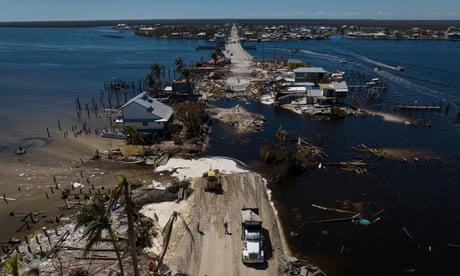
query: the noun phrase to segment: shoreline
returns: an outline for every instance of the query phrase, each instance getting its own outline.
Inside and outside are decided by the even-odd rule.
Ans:
[[[33,206],[42,208],[46,213],[39,223],[35,225],[28,231],[23,233],[27,239],[47,239],[43,236],[42,229],[54,230],[56,234],[54,239],[59,239],[58,232],[71,231],[65,228],[72,220],[75,209],[67,210],[59,210],[58,206],[68,204],[63,202],[59,205],[61,191],[66,188],[73,189],[77,185],[82,191],[91,193],[91,188],[97,190],[115,186],[118,174],[126,174],[131,183],[140,182],[144,186],[153,186],[155,178],[152,174],[151,168],[145,168],[109,160],[91,161],[97,149],[101,154],[106,150],[119,148],[124,152],[129,151],[129,146],[125,146],[125,141],[103,138],[94,133],[81,132],[77,135],[66,136],[61,134],[65,131],[52,128],[51,137],[43,138],[43,143],[28,147],[27,152],[20,162],[18,156],[10,155],[17,163],[6,162],[10,166],[4,166],[3,174],[7,177],[0,183],[1,187],[8,183],[19,183],[25,179],[30,187],[30,197],[17,196],[25,191],[16,188],[22,184],[10,185],[6,193],[8,198],[17,198],[0,207],[6,212],[6,208],[18,208],[23,205]],[[239,168],[242,162],[230,157],[209,157],[201,159],[208,163],[213,162],[212,168],[220,167],[222,173],[231,179],[235,174],[254,175],[259,184],[252,184],[264,189],[261,203],[269,217],[266,222],[270,227],[270,232],[273,236],[276,256],[267,260],[275,263],[270,265],[268,271],[273,272],[278,270],[283,258],[289,255],[290,251],[276,207],[271,199],[271,192],[267,186],[267,181],[259,174]],[[199,180],[202,173],[208,169],[209,165],[200,164],[198,169],[192,169],[177,175],[178,179],[185,178]],[[236,253],[235,258],[237,269],[247,269],[242,266],[240,252],[241,241],[238,239],[232,243]],[[174,170],[180,171],[192,160],[173,158],[172,162],[176,163]],[[9,230],[4,230],[7,235],[4,240],[15,237],[14,226]],[[196,217],[199,212],[199,208],[192,204],[188,212]],[[18,216],[9,217],[7,222],[12,225],[17,224]],[[38,250],[36,246],[35,253],[23,259],[31,261]],[[31,251],[23,244],[21,248],[22,252]],[[44,266],[50,267],[50,261],[44,261]],[[30,209],[29,212],[41,212],[41,210]],[[62,225],[58,223],[57,218],[66,224]],[[26,268],[31,264],[24,263],[22,267]],[[236,224],[241,219],[235,217]],[[237,225],[233,225],[232,229],[237,229]],[[78,240],[77,244],[81,246],[82,242]],[[229,113],[234,113],[231,108]],[[183,243],[189,244],[190,240]],[[70,247],[75,246],[71,242]],[[71,203],[76,201],[72,198]],[[250,61],[247,66],[251,66]]]
[[[35,164],[30,159],[26,165],[32,172],[36,171],[34,175],[27,173],[20,177],[26,177],[37,180],[37,182],[42,183],[34,192],[40,195],[44,189],[49,189],[45,183],[47,177],[51,179],[53,173],[59,175],[58,180],[60,188],[69,187],[71,183],[85,183],[82,180],[74,181],[73,178],[83,171],[83,175],[90,177],[93,184],[98,177],[103,184],[96,184],[96,188],[107,183],[108,179],[115,179],[121,172],[110,167],[115,165],[115,161],[104,165],[100,163],[89,163],[85,165],[79,164],[78,156],[74,156],[76,150],[81,152],[81,156],[91,153],[94,148],[99,148],[106,142],[104,138],[94,135],[84,136],[84,138],[78,137],[71,141],[77,147],[72,147],[66,151],[64,150],[68,143],[65,140],[53,141],[34,150],[27,154],[32,154],[38,152],[56,157],[60,160],[56,163],[69,162],[59,167],[51,167],[46,171],[39,167],[47,167],[45,163]],[[196,181],[200,181],[202,171],[205,171],[210,165],[214,168],[220,168],[221,172],[229,177],[233,175],[240,175],[253,174],[260,178],[267,202],[274,216],[278,233],[272,232],[273,236],[280,236],[279,241],[283,255],[288,254],[288,247],[276,209],[272,201],[264,179],[260,175],[242,168],[236,159],[222,157],[207,157],[190,160],[178,158],[173,158],[165,165],[157,168],[162,171],[169,170],[177,172],[172,175],[178,179],[185,178]],[[30,241],[35,237],[43,241],[47,239],[42,232],[42,228],[50,232],[54,231],[61,233],[71,231],[69,221],[67,217],[71,215],[67,212],[67,216],[60,219],[67,222],[63,225],[42,223],[38,224],[30,231],[26,235]],[[153,208],[157,205],[175,206],[177,204],[164,202],[144,205],[143,208]],[[194,205],[184,206],[192,216],[197,214],[199,208]],[[45,271],[50,271],[52,260],[42,261],[42,266]],[[68,246],[72,247],[83,242],[76,240],[74,234],[69,237],[73,241]],[[49,208],[53,208],[58,195],[54,193],[50,199],[54,199]],[[141,169],[135,168],[124,168],[124,171],[131,171],[136,174],[134,171],[144,171]],[[28,260],[32,263],[33,255],[26,255],[23,260]],[[22,198],[18,197],[17,203],[24,204],[28,204]],[[90,174],[90,171],[97,171],[101,175],[95,176]],[[26,245],[22,242],[21,251],[26,252]],[[149,180],[144,177],[142,181],[145,185]],[[23,263],[23,267],[26,268],[31,264]],[[189,165],[192,163],[201,161],[201,164]],[[234,247],[239,253],[238,245],[236,243]],[[101,168],[106,166],[110,168],[107,170]],[[97,265],[102,266],[107,270],[107,265]],[[80,157],[87,161],[88,157]],[[271,268],[278,268],[278,264]],[[35,199],[42,202],[44,199]],[[155,178],[151,174],[150,179]],[[63,256],[67,253],[59,253]],[[10,207],[12,202],[6,206]],[[83,189],[90,188],[83,186]],[[38,174],[43,174],[40,178]],[[116,181],[112,181],[114,186]],[[56,235],[55,239],[60,238]],[[280,262],[277,258],[276,263]],[[12,164],[13,167],[18,165]],[[43,244],[44,251],[46,248]],[[48,215],[52,215],[50,211]],[[269,220],[265,223],[269,224]],[[31,250],[38,250],[37,248]]]

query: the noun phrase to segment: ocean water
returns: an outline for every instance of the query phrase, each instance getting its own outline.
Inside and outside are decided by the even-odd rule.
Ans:
[[[449,243],[460,244],[460,225],[458,200],[460,196],[459,172],[460,126],[457,117],[460,107],[460,83],[458,79],[460,49],[457,42],[439,41],[367,41],[349,40],[334,37],[328,41],[271,42],[256,43],[257,50],[248,51],[260,60],[280,56],[286,59],[299,59],[330,71],[343,70],[351,83],[359,75],[361,83],[375,76],[388,83],[390,89],[377,100],[361,101],[362,107],[389,112],[398,104],[449,104],[449,112],[396,112],[409,120],[429,123],[431,127],[417,127],[383,121],[380,116],[348,117],[341,120],[314,120],[274,107],[259,104],[252,100],[225,100],[215,104],[221,106],[232,106],[238,103],[251,111],[261,113],[268,119],[263,131],[255,134],[235,135],[226,125],[215,123],[208,155],[225,155],[242,160],[267,178],[290,246],[299,257],[313,261],[331,275],[395,275],[413,271],[421,275],[460,275],[460,250],[447,247]],[[55,128],[58,120],[65,125],[76,121],[75,98],[79,98],[81,102],[98,101],[106,79],[117,77],[127,81],[139,81],[149,73],[151,63],[157,63],[172,70],[176,58],[181,57],[186,64],[209,58],[210,52],[194,50],[204,41],[156,39],[135,36],[130,32],[118,32],[109,27],[91,28],[0,28],[0,144],[1,158],[10,158],[13,149],[33,137],[46,137],[46,127]],[[364,161],[378,164],[368,167],[369,174],[359,175],[330,167],[320,170],[309,168],[305,174],[288,176],[279,184],[272,184],[273,171],[260,164],[259,149],[262,144],[273,138],[275,132],[281,125],[294,138],[302,134],[315,144],[319,134],[324,139],[324,150],[330,156],[324,163],[346,161],[359,156]],[[312,208],[312,203],[340,209],[344,202],[349,202],[369,220],[379,211],[381,220],[369,226],[357,225],[347,222],[311,224],[312,221],[337,218],[344,215]],[[353,150],[360,144],[388,148],[409,149],[420,155],[420,161],[403,162],[376,158]],[[395,71],[393,66],[404,66],[405,72]],[[440,159],[425,161],[424,156],[436,157]],[[345,58],[349,61],[342,65],[339,58]],[[299,48],[297,53],[292,53],[291,48]]]
[[[4,104],[0,116],[0,121],[5,131],[2,135],[1,148],[18,144],[20,139],[33,135],[46,135],[46,127],[56,127],[58,118],[71,124],[76,119],[75,104],[77,96],[81,103],[89,103],[93,98],[100,107],[100,93],[104,88],[104,81],[115,78],[137,82],[143,80],[150,71],[150,66],[155,63],[165,67],[165,79],[174,77],[175,59],[181,57],[184,63],[188,65],[210,56],[208,51],[195,52],[195,47],[201,42],[190,40],[182,40],[152,39],[135,36],[132,32],[120,32],[109,27],[99,27],[95,28],[0,28],[0,101]]]

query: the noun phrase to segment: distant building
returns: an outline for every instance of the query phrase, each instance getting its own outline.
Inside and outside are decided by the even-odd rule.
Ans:
[[[460,32],[448,32],[444,33],[444,39],[449,40],[460,40]]]
[[[197,34],[196,37],[198,39],[206,39],[207,37],[207,36],[206,32],[201,32]]]
[[[301,60],[297,59],[289,59],[288,58],[287,63],[288,68],[293,69],[298,68],[303,66],[303,62]]]
[[[118,119],[118,122],[123,123],[124,127],[128,125],[133,127],[139,131],[164,131],[167,123],[172,119],[173,113],[173,109],[169,106],[152,97],[147,92],[143,92],[130,100],[120,108],[121,114],[121,119]]]
[[[294,70],[295,78],[294,82],[285,82],[280,84],[280,91],[283,96],[279,98],[291,101],[291,104],[308,104],[331,105],[341,101],[348,96],[349,91],[347,83],[340,78],[336,78],[331,81],[327,81],[329,73],[322,68],[318,67],[301,67]]]
[[[295,78],[295,82],[318,82],[324,78],[328,72],[323,69],[324,68],[318,67],[302,67],[294,69]]]
[[[342,99],[347,97],[349,90],[346,82],[344,81],[340,82],[320,83],[320,87],[323,92],[323,96],[328,100],[333,99],[335,102],[335,99]]]
[[[221,50],[222,52],[225,48],[225,43],[226,45],[225,39],[225,35],[222,33],[217,33],[215,34],[216,50]]]
[[[173,80],[172,85],[172,92],[179,93],[190,93],[194,88],[192,82],[187,82],[187,80],[183,79],[179,80]]]

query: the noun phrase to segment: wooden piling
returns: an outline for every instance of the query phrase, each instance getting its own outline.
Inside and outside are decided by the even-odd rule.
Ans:
[[[447,243],[449,244],[447,245],[449,248],[453,248],[460,249],[460,244]]]
[[[46,128],[48,138],[52,137],[50,135],[50,134],[49,130],[50,129]]]

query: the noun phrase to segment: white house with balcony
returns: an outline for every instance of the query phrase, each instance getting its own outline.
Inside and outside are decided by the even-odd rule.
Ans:
[[[131,99],[120,108],[120,115],[117,122],[123,124],[123,126],[131,126],[140,131],[147,132],[164,131],[167,123],[172,119],[173,113],[173,109],[169,106],[152,97],[147,92],[143,92]]]

